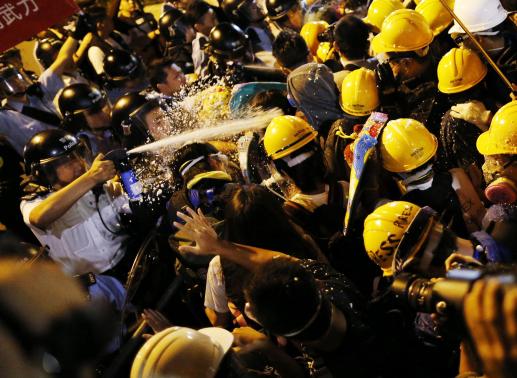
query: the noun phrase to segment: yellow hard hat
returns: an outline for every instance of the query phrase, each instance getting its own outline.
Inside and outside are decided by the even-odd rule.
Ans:
[[[428,131],[423,124],[413,119],[402,118],[395,120],[389,121],[382,131],[380,147],[380,152],[383,168],[390,172],[397,173],[409,172],[421,166],[433,158],[438,148],[438,142],[436,137]]]
[[[438,82],[438,89],[443,93],[449,94],[461,92],[469,89],[473,87],[484,79],[487,73],[487,68],[476,53],[468,48],[454,48],[444,55],[440,61],[437,68]]]
[[[401,9],[391,13],[384,21],[380,33],[374,37],[371,43],[372,50],[377,54],[385,52],[403,52],[416,51],[427,47],[432,41],[434,36],[425,18],[419,13],[414,10],[406,9]]]
[[[282,158],[304,146],[316,138],[317,134],[316,130],[309,125],[306,121],[299,117],[293,116],[280,116],[274,118],[268,126],[265,133],[264,140],[264,145],[267,155],[274,160]]]
[[[332,48],[332,43],[328,42],[320,42],[318,46],[316,53],[316,56],[319,62],[322,63],[326,62],[328,60],[332,57],[333,47]]]
[[[374,71],[365,68],[361,68],[353,71],[346,76],[342,83],[340,101],[341,108],[347,113],[356,116],[363,116],[368,115],[379,106],[380,100]]]
[[[309,50],[312,54],[312,55],[316,55],[320,43],[318,40],[318,35],[323,32],[328,28],[329,24],[324,21],[315,21],[311,22],[305,23],[300,32],[301,37],[305,40]]]
[[[421,14],[422,14],[428,23],[434,35],[435,36],[439,34],[449,26],[450,26],[453,21],[453,17],[442,4],[440,0],[423,0],[416,6],[415,10]],[[454,7],[454,0],[447,0],[447,3],[451,9]]]
[[[420,209],[420,207],[412,203],[401,201],[396,201],[385,204],[379,207],[366,217],[364,224],[363,238],[365,249],[370,259],[378,265],[383,271],[385,276],[390,276],[393,274],[392,267],[395,253],[404,234]]]
[[[221,328],[205,328],[198,331],[183,327],[170,327],[154,335],[145,343],[137,354],[133,362],[130,374],[130,378],[157,378],[166,377],[189,378],[210,378],[215,377],[224,356],[231,346],[233,341],[233,335],[228,331]]]
[[[395,11],[399,9],[405,8],[400,0],[373,0],[371,4],[368,9],[367,16],[362,20],[365,22],[373,26],[379,30],[381,29],[383,22],[388,15]]]
[[[477,140],[477,148],[480,153],[484,155],[507,154],[517,154],[517,99],[500,108],[495,114],[491,122],[489,130],[481,134]]]

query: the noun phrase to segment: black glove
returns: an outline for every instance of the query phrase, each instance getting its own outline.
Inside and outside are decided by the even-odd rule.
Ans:
[[[80,13],[77,18],[74,29],[71,33],[71,37],[77,40],[81,40],[90,32],[95,31],[95,26],[90,16],[84,13]]]

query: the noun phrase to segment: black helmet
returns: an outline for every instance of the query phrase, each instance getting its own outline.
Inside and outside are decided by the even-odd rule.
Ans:
[[[159,102],[155,99],[147,100],[144,95],[137,92],[133,92],[120,97],[114,105],[112,109],[111,116],[112,128],[117,135],[122,140],[124,147],[130,149],[145,143],[153,138],[148,129],[144,117],[148,112],[160,106]]]
[[[290,9],[299,4],[299,0],[266,0],[266,6],[268,13],[269,18],[272,20],[277,20],[283,17],[287,14]]]
[[[26,173],[32,176],[33,180],[37,183],[44,186],[51,187],[55,182],[55,163],[61,159],[75,155],[85,160],[87,152],[83,143],[73,135],[61,129],[50,129],[38,133],[33,136],[29,142],[25,145],[23,155],[25,165]]]
[[[37,46],[35,52],[36,57],[41,65],[46,69],[54,62],[60,50],[63,45],[63,42],[57,39],[51,38],[46,38],[38,41]]]
[[[174,39],[176,35],[175,31],[176,21],[180,18],[184,16],[183,12],[177,9],[173,8],[166,12],[160,17],[159,22],[159,28],[160,34],[167,40]]]
[[[80,117],[86,111],[94,113],[102,110],[107,103],[106,93],[95,88],[87,84],[81,83],[77,83],[67,86],[61,93],[57,101],[65,126],[76,122],[76,128],[87,127],[84,117]]]
[[[243,57],[249,49],[249,43],[247,35],[236,25],[232,23],[223,22],[212,28],[209,38],[210,53],[219,58],[230,59],[235,59]]]
[[[124,50],[113,50],[105,56],[103,63],[104,71],[108,80],[112,83],[122,82],[129,79],[133,79],[139,76],[142,71],[142,65],[139,59],[135,56]]]
[[[244,20],[250,22],[256,22],[261,20],[265,18],[265,15],[255,3],[256,11],[254,15],[252,8],[254,0],[221,0],[221,7],[225,14],[232,20],[236,22],[241,22]]]

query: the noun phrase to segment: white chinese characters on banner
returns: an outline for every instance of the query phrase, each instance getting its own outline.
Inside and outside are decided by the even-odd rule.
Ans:
[[[2,29],[7,26],[8,26],[17,21],[21,21],[25,17],[29,16],[31,13],[35,13],[39,10],[38,6],[35,0],[20,0],[13,5],[11,2],[6,3],[0,6],[0,29]]]

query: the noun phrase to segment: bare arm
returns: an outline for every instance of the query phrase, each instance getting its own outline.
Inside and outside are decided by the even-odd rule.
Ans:
[[[89,170],[78,178],[63,188],[47,197],[32,210],[29,216],[29,222],[33,225],[44,230],[50,226],[55,221],[65,214],[73,204],[77,202],[81,197],[95,186],[108,180],[115,176],[116,172],[113,162],[101,160],[104,155],[98,155]]]
[[[63,72],[69,64],[73,63],[73,56],[75,51],[77,50],[78,44],[77,40],[69,36],[61,48],[56,59],[49,68],[52,72],[59,76],[61,76]]]
[[[207,316],[211,324],[215,327],[219,327],[227,329],[231,324],[231,314],[230,312],[220,313],[210,308],[206,307],[205,308],[205,313]]]
[[[93,40],[93,35],[90,31],[82,40],[77,50],[74,55],[73,59],[75,64],[79,64],[84,58],[87,54],[88,49],[90,46]]]
[[[178,212],[178,216],[186,222],[184,225],[174,221],[174,226],[183,231],[187,237],[196,242],[196,246],[179,246],[180,251],[200,255],[218,255],[235,263],[251,271],[253,271],[259,267],[275,258],[281,257],[286,258],[293,258],[283,253],[245,245],[236,244],[219,239],[215,231],[205,217],[200,209],[196,212],[190,208],[186,208],[189,215]]]

